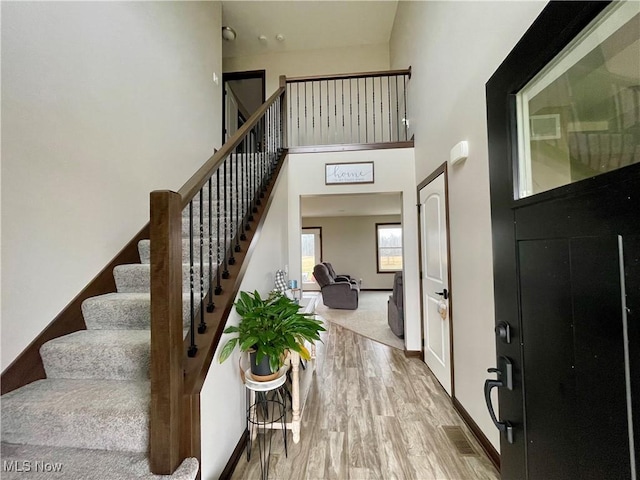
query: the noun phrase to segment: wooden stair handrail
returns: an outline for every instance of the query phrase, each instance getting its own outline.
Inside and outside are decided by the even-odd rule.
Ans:
[[[378,77],[386,77],[407,75],[411,79],[411,66],[407,69],[403,69],[383,71],[364,72],[328,75],[307,76],[293,77],[286,77],[286,83],[296,83],[314,81],[357,79],[361,78]]]
[[[151,405],[149,455],[151,471],[156,474],[172,474],[184,458],[194,456],[200,459],[200,393],[246,267],[245,259],[252,252],[267,210],[271,202],[273,187],[286,152],[282,143],[284,120],[274,124],[273,116],[267,117],[267,112],[280,108],[281,115],[287,89],[282,85],[256,110],[242,127],[176,192],[166,190],[150,192],[151,278]],[[271,178],[268,187],[259,184],[257,178],[251,188],[260,190],[260,197],[267,196],[267,201],[255,201],[250,221],[254,222],[253,227],[243,233],[245,247],[233,251],[234,262],[224,262],[225,271],[222,277],[227,283],[225,287],[215,291],[215,307],[212,312],[201,303],[202,315],[206,318],[205,329],[198,332],[198,348],[188,352],[183,338],[182,235],[182,211],[205,186],[235,150],[264,121],[268,131],[258,133],[263,148],[253,153],[274,155],[271,173],[265,168],[259,170],[264,179]],[[277,149],[266,151],[264,143],[269,138],[277,138]],[[193,337],[187,343],[195,348]],[[191,330],[193,336],[194,323],[192,317]]]
[[[254,112],[251,116],[217,152],[205,162],[205,163],[178,191],[182,199],[182,208],[186,207],[189,203],[206,183],[216,170],[241,142],[247,134],[261,119],[270,106],[286,91],[281,87],[275,91],[273,95]]]

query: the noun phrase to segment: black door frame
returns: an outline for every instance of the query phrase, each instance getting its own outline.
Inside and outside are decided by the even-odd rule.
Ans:
[[[266,70],[251,70],[253,71],[224,72],[222,78],[222,143],[225,144],[226,130],[226,104],[225,100],[226,88],[226,82],[234,80],[256,79],[260,79],[262,83],[262,103],[264,103],[266,99]]]
[[[640,178],[640,165],[634,165],[529,197],[524,199],[516,200],[517,178],[516,102],[515,95],[611,2],[550,2],[514,48],[488,82],[486,87],[490,169],[491,206],[494,265],[495,317],[497,326],[504,321],[511,322],[511,343],[497,342],[498,355],[517,359],[517,364],[522,365],[522,351],[520,346],[518,269],[516,246],[515,211],[519,207],[550,201],[556,198],[576,196],[615,184],[631,177]],[[510,422],[514,428],[514,444],[508,443],[505,433],[501,435],[501,471],[504,479],[527,479],[527,455],[523,432],[525,417],[522,387],[510,391],[505,388],[499,388],[500,414],[503,422]],[[515,367],[513,379],[516,386],[522,385],[522,373]]]

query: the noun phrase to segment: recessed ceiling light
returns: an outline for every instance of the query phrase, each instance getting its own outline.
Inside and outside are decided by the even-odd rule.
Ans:
[[[280,42],[284,41],[285,38],[283,34],[277,34],[276,36],[276,40]]]
[[[258,38],[260,42],[265,43],[267,42],[267,37],[264,35],[260,35]]]

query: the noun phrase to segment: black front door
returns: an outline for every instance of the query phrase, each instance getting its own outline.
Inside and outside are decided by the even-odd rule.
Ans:
[[[490,80],[487,91],[495,287],[497,359],[485,389],[489,407],[492,387],[498,388],[500,418],[494,419],[501,430],[501,467],[503,479],[557,480],[584,479],[636,479],[640,464],[640,270],[640,80],[630,81],[619,71],[614,72],[614,89],[596,89],[593,82],[603,82],[602,72],[612,73],[612,63],[591,53],[561,76],[545,66],[595,19],[608,14],[606,2],[559,2],[549,4]],[[553,81],[541,81],[523,110],[522,92],[542,72],[552,72]],[[628,45],[640,41],[640,12],[626,32],[636,30]],[[526,123],[527,137],[518,132],[523,117]],[[599,69],[596,75],[587,74],[585,64]],[[632,66],[631,73],[640,78],[640,67]],[[520,161],[523,156],[530,159],[528,167]],[[614,54],[616,45],[606,45]]]

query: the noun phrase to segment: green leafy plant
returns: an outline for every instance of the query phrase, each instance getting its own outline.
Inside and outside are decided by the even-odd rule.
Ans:
[[[239,297],[234,306],[241,319],[238,326],[229,326],[223,332],[228,334],[237,333],[238,335],[228,340],[222,348],[219,359],[220,363],[224,362],[231,354],[237,345],[241,351],[255,350],[257,364],[267,355],[271,371],[276,372],[282,366],[287,349],[298,352],[303,359],[309,359],[310,355],[304,344],[305,340],[311,342],[320,340],[319,332],[325,331],[321,321],[314,319],[312,314],[306,314],[300,313],[298,304],[281,293],[276,291],[270,293],[268,297],[262,298],[258,292],[241,292]]]

